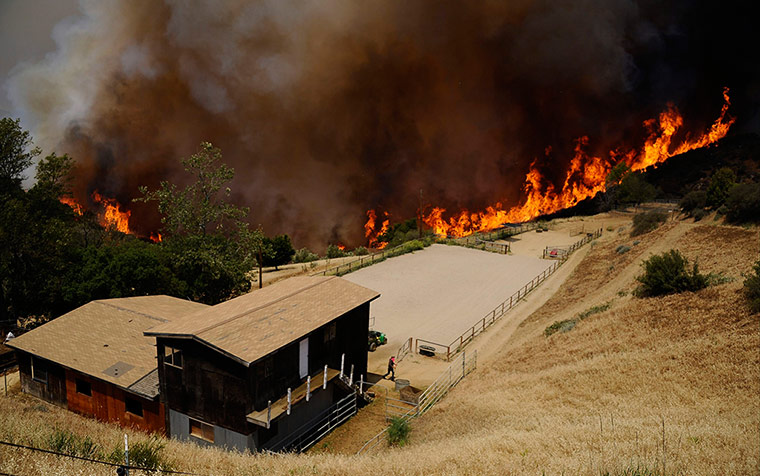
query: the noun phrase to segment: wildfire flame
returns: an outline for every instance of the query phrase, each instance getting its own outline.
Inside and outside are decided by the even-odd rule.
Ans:
[[[82,206],[72,197],[62,197],[58,200],[62,203],[67,205],[72,208],[72,209],[77,215],[82,216],[83,214]]]
[[[670,157],[711,144],[724,137],[735,120],[727,115],[730,104],[728,87],[723,89],[724,103],[719,116],[708,131],[695,137],[688,135],[676,146],[673,141],[683,124],[683,118],[673,104],[668,104],[666,109],[658,118],[645,121],[643,125],[649,133],[641,150],[632,150],[622,153],[617,150],[611,151],[608,158],[590,156],[584,151],[589,142],[588,136],[576,140],[575,153],[571,161],[561,190],[556,190],[553,184],[545,180],[535,160],[530,164],[523,187],[525,198],[521,204],[506,209],[499,201],[482,212],[463,210],[447,219],[443,215],[447,209],[436,206],[423,218],[423,222],[430,227],[436,234],[459,237],[500,227],[505,223],[525,222],[538,216],[574,206],[581,201],[605,190],[605,180],[612,168],[623,161],[634,171],[662,163]],[[365,230],[370,246],[377,245],[377,237],[388,229],[386,220],[381,231],[376,230],[376,211],[369,210]],[[550,155],[551,149],[547,148],[546,155]]]
[[[131,211],[121,209],[121,205],[114,199],[104,197],[95,190],[91,195],[94,202],[101,204],[104,208],[103,213],[98,215],[100,219],[101,225],[108,228],[112,228],[120,232],[127,234],[133,234],[129,227],[129,220],[131,215]]]
[[[379,241],[379,236],[383,235],[388,230],[389,222],[389,215],[386,211],[384,214],[385,220],[383,220],[380,228],[376,228],[376,222],[377,218],[375,210],[369,210],[366,212],[368,219],[364,226],[365,230],[365,236],[368,240],[368,248],[382,249],[386,247],[388,243],[383,241]]]
[[[102,210],[97,212],[98,220],[101,226],[114,229],[126,234],[135,234],[129,227],[129,220],[131,215],[131,211],[122,209],[121,205],[114,199],[104,197],[95,190],[91,196],[94,202],[102,206]],[[61,197],[59,201],[71,207],[75,213],[81,216],[83,213],[83,206],[72,197]],[[161,241],[161,235],[158,233],[156,241]],[[150,238],[153,239],[153,234]]]

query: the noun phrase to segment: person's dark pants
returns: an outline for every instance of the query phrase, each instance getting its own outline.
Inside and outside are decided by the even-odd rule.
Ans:
[[[393,367],[389,367],[388,370],[388,372],[382,377],[385,378],[390,374],[391,376],[391,380],[395,380],[395,373]]]

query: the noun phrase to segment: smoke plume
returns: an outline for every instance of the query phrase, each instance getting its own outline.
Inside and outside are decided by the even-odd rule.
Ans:
[[[429,0],[364,2],[341,0],[134,1],[82,1],[81,15],[58,25],[53,33],[58,49],[39,63],[18,68],[8,85],[14,107],[45,149],[68,153],[78,160],[77,198],[85,202],[94,190],[128,204],[141,184],[156,187],[160,180],[183,181],[179,158],[192,154],[206,139],[222,149],[225,161],[235,169],[234,201],[251,208],[251,221],[269,233],[290,233],[296,245],[323,248],[329,241],[361,245],[367,208],[387,209],[395,219],[414,217],[420,201],[454,210],[478,209],[497,201],[516,205],[529,162],[540,157],[550,178],[562,178],[578,136],[589,136],[589,153],[600,154],[643,138],[642,122],[660,112],[670,100],[682,109],[690,127],[705,127],[720,111],[722,86],[731,87],[739,129],[757,129],[758,62],[737,60],[737,47],[755,45],[748,39],[752,14],[727,3],[706,7],[690,2],[595,0],[564,2],[541,0],[442,2]],[[132,227],[147,234],[159,225],[154,211],[133,204]]]

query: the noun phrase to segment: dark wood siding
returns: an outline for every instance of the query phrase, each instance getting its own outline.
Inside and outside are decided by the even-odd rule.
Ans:
[[[88,376],[72,370],[66,370],[66,385],[68,405],[68,409],[77,413],[96,418],[102,421],[114,422],[126,427],[131,427],[150,432],[165,432],[165,425],[164,406],[158,401],[152,401],[126,391],[114,385]],[[126,411],[126,401],[127,397],[139,403],[142,409],[142,416]],[[90,397],[77,391],[76,379],[89,384],[91,392]]]
[[[65,408],[67,403],[66,380],[65,369],[59,365],[41,358],[35,356],[34,359],[39,368],[44,368],[47,372],[47,382],[41,382],[33,379],[32,374],[31,363],[32,355],[22,351],[16,351],[18,361],[22,390],[27,393]]]
[[[247,377],[248,370],[244,365],[229,358],[210,348],[191,340],[157,338],[158,356],[164,355],[164,346],[168,345],[182,350],[183,364],[181,369],[164,363],[163,359],[159,359],[161,385],[164,401],[168,407],[191,417],[245,434],[250,433],[246,420],[250,390]]]

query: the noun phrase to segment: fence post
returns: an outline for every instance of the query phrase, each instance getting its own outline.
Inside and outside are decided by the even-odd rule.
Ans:
[[[271,400],[268,400],[267,411],[267,427],[265,428],[269,429],[270,428],[271,416]]]
[[[311,377],[309,374],[307,377],[307,387],[306,398],[306,402],[309,402],[310,398],[311,388]]]
[[[325,365],[324,368],[323,383],[322,387],[324,391],[325,390],[327,385],[327,381],[328,365]]]
[[[464,379],[465,374],[466,362],[466,352],[463,352],[462,359],[462,376]]]
[[[354,364],[351,364],[350,374],[349,379],[349,385],[351,385],[353,384],[353,380]]]
[[[125,459],[125,476],[129,476],[129,449],[128,440],[128,436],[125,432],[124,437]]]
[[[291,389],[292,388],[288,388],[287,397],[287,415],[290,415],[291,411],[292,396]]]
[[[340,374],[340,378],[343,378],[344,374],[344,365],[345,353],[343,353],[341,357],[341,365]]]

